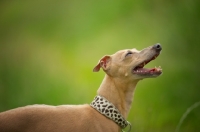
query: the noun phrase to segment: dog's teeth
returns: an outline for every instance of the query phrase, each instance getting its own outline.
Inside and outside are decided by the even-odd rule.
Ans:
[[[156,67],[158,68],[154,67],[156,68],[156,71],[162,71],[161,66]]]

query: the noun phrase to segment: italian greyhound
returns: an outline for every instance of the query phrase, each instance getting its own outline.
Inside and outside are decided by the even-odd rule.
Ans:
[[[33,105],[21,107],[3,112],[0,113],[0,132],[119,132],[127,126],[130,126],[130,123],[126,120],[131,107],[134,92],[137,82],[145,78],[149,78],[156,77],[161,75],[162,71],[161,67],[156,68],[144,68],[145,65],[156,58],[159,55],[162,48],[160,44],[155,44],[155,45],[142,49],[144,50],[139,51],[135,49],[131,49],[121,50],[112,55],[107,55],[101,58],[98,63],[92,71],[97,72],[102,68],[106,74],[97,92],[97,95],[91,104],[77,105],[62,105],[58,106],[40,105]]]

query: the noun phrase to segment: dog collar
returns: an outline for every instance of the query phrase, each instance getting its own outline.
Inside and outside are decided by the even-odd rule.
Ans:
[[[131,129],[131,125],[128,121],[127,122],[116,107],[105,98],[101,96],[97,95],[91,103],[90,106],[97,110],[99,112],[103,115],[112,120],[119,125],[122,129],[129,125],[130,127],[129,132]]]

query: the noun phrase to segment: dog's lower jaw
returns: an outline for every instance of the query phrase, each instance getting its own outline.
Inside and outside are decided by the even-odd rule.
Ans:
[[[107,75],[105,75],[104,79],[97,92],[97,94],[102,96],[104,97],[112,103],[114,104],[117,109],[118,109],[125,119],[127,119],[128,114],[130,110],[133,99],[134,92],[136,85],[137,84],[139,80],[137,80],[125,83],[121,83],[121,79],[115,78],[113,78]]]

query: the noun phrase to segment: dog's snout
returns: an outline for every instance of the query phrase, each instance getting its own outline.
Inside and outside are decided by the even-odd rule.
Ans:
[[[158,43],[159,44],[155,44],[153,47],[155,50],[160,51],[162,50],[162,48],[160,44]]]

